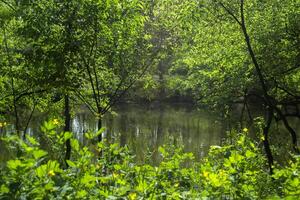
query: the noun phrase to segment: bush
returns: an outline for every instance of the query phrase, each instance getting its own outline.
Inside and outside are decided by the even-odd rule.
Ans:
[[[271,176],[267,172],[266,160],[257,145],[247,137],[245,132],[241,134],[236,134],[231,143],[226,143],[223,147],[217,146],[212,146],[208,155],[202,161],[195,161],[192,153],[184,153],[182,148],[176,148],[170,144],[159,148],[162,160],[157,167],[146,163],[137,165],[128,147],[121,147],[117,144],[111,144],[105,141],[93,144],[92,139],[98,135],[90,133],[85,136],[92,141],[89,147],[80,145],[76,139],[72,138],[72,134],[66,133],[56,134],[56,124],[49,122],[44,124],[42,129],[48,140],[52,141],[53,149],[62,148],[65,141],[71,138],[72,154],[71,160],[67,160],[68,168],[60,157],[51,155],[53,151],[41,146],[35,138],[29,137],[24,141],[15,136],[11,136],[2,138],[13,151],[18,152],[16,158],[8,161],[0,173],[0,199],[136,199],[268,199],[288,197],[291,199],[296,198],[300,191],[299,178],[299,171],[300,161],[299,157],[295,157],[295,162],[291,162],[290,166],[274,170],[275,174]]]

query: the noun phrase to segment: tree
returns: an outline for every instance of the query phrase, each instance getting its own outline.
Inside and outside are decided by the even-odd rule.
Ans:
[[[1,44],[1,51],[0,55],[1,59],[0,67],[1,77],[0,84],[1,86],[0,109],[5,111],[3,112],[7,117],[12,111],[14,118],[14,127],[17,133],[23,132],[23,137],[25,136],[29,122],[36,107],[36,105],[39,99],[36,94],[44,92],[39,86],[29,81],[28,73],[24,59],[20,50],[20,47],[24,45],[23,41],[15,34],[20,23],[17,18],[17,7],[14,1],[0,1],[0,12],[1,18],[0,22],[1,30],[1,34],[0,38]],[[33,109],[27,117],[27,109]],[[27,118],[27,121],[23,120]]]
[[[150,65],[155,52],[149,42],[144,27],[147,18],[143,11],[143,3],[136,1],[86,1],[41,1],[28,3],[21,3],[16,6],[18,23],[15,34],[23,41],[23,46],[18,47],[26,63],[26,69],[30,75],[28,80],[52,94],[52,98],[64,98],[65,131],[70,131],[70,97],[74,100],[78,98],[83,101],[98,119],[98,127],[100,131],[102,115],[107,112],[146,71]],[[66,160],[70,159],[71,148],[70,140],[66,140]],[[146,59],[148,55],[151,59]]]
[[[76,27],[79,19],[79,2],[71,1],[37,1],[39,2],[21,3],[17,6],[18,19],[20,23],[16,33],[24,42],[24,46],[19,48],[26,61],[26,69],[30,74],[30,81],[36,85],[53,94],[52,97],[64,98],[64,109],[65,121],[64,132],[71,131],[70,101],[71,89],[77,87],[81,84],[80,71],[77,64],[78,60],[78,45],[76,37],[77,31]],[[71,151],[70,138],[66,142],[66,151],[65,160],[70,159]]]
[[[84,10],[81,25],[81,31],[84,33],[81,38],[81,43],[79,55],[79,65],[84,71],[83,75],[84,83],[81,88],[74,90],[78,96],[88,107],[95,115],[98,119],[98,129],[102,128],[101,120],[102,116],[120,99],[146,71],[152,63],[153,58],[156,52],[148,41],[147,34],[144,29],[147,18],[144,13],[144,3],[137,1],[117,1],[86,2],[83,6]],[[101,135],[99,135],[99,140],[101,140]]]
[[[269,145],[268,138],[268,134],[272,119],[282,120],[284,125],[291,135],[293,150],[298,152],[296,133],[289,123],[286,117],[291,114],[283,112],[282,107],[299,104],[299,84],[299,65],[297,61],[299,58],[299,49],[297,45],[299,41],[298,23],[294,19],[298,17],[297,10],[299,3],[291,1],[283,3],[273,2],[247,1],[240,0],[238,1],[207,1],[199,3],[199,13],[202,15],[196,27],[192,29],[193,34],[190,41],[185,43],[180,52],[183,58],[179,60],[178,65],[172,69],[175,71],[181,68],[186,68],[188,79],[180,81],[195,91],[195,95],[200,96],[200,101],[211,104],[216,107],[221,107],[225,104],[229,105],[240,100],[247,106],[250,97],[254,96],[262,101],[267,113],[266,118],[266,124],[264,128],[264,144],[269,162],[270,166],[270,171],[272,171],[273,157]],[[299,112],[293,115],[299,116]],[[294,75],[289,74],[293,71]]]

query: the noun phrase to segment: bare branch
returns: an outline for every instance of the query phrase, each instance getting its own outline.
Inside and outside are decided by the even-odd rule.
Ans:
[[[93,114],[97,113],[97,112],[93,107],[91,104],[92,103],[90,103],[85,99],[87,98],[83,98],[85,97],[77,90],[75,90],[73,91],[77,94],[81,101],[85,103],[88,108]]]
[[[221,2],[219,2],[219,3],[230,16],[232,16],[235,21],[241,26],[242,26],[242,22],[240,22],[240,20],[236,17],[238,16],[235,16],[233,12]]]
[[[155,59],[152,59],[149,63],[145,65],[141,72],[132,80],[129,83],[123,91],[118,95],[117,96],[118,92],[119,91],[115,91],[116,96],[112,99],[111,103],[108,104],[103,110],[102,114],[106,113],[112,106],[116,104],[119,99],[136,83],[137,79],[138,80],[142,77],[153,63]],[[151,57],[152,58],[156,56],[158,54],[159,50],[156,50]]]
[[[290,72],[299,68],[300,68],[300,66],[297,66],[293,67],[289,69],[285,70],[287,71],[282,72],[282,74],[290,73]]]

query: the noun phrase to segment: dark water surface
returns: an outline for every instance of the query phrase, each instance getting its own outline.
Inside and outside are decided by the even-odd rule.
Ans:
[[[226,138],[226,132],[235,126],[227,120],[221,120],[221,118],[208,109],[198,109],[192,105],[188,104],[155,104],[149,105],[123,104],[115,107],[113,114],[104,115],[103,124],[106,128],[104,135],[110,141],[118,142],[122,145],[128,145],[135,155],[138,161],[145,162],[145,154],[150,151],[154,153],[150,158],[155,164],[159,159],[158,147],[167,144],[183,145],[186,152],[193,152],[196,158],[200,158],[204,156],[211,145],[221,145],[222,140]],[[86,140],[83,134],[89,131],[95,131],[98,129],[95,117],[85,108],[77,109],[72,122],[72,128],[76,138],[85,144]],[[271,144],[281,147],[286,150],[279,153],[283,155],[287,154],[290,149],[290,137],[281,123],[273,125],[273,131],[270,135]],[[39,132],[41,123],[45,120],[47,116],[37,114],[31,122],[27,131],[29,135],[33,135]],[[13,157],[0,141],[0,162]],[[299,119],[290,120],[291,124],[298,134],[299,139],[300,127]],[[5,133],[13,133],[14,127],[11,125],[5,128]],[[256,132],[253,127],[246,125],[255,136]],[[239,116],[240,112],[236,112],[233,116]],[[258,111],[257,116],[262,115]],[[236,123],[238,120],[231,119]],[[1,134],[5,134],[3,130]]]
[[[184,145],[186,151],[194,153],[197,158],[202,157],[207,151],[211,145],[219,145],[225,136],[225,131],[222,127],[222,123],[219,121],[217,116],[207,110],[198,110],[190,104],[164,104],[162,105],[122,105],[115,108],[115,114],[109,114],[104,117],[103,124],[106,128],[105,137],[109,139],[114,139],[122,145],[128,144],[136,155],[138,160],[143,161],[144,159],[144,155],[149,151],[154,152],[153,159],[157,161],[157,151],[158,147],[168,143],[179,145]],[[84,138],[83,133],[89,130],[96,130],[96,122],[92,115],[88,112],[85,111],[78,113],[72,122],[72,128],[77,137],[80,141],[84,142]]]
[[[189,104],[168,104],[148,105],[127,104],[115,106],[113,114],[104,115],[103,124],[106,128],[104,135],[108,140],[118,142],[122,145],[128,145],[133,151],[136,156],[138,161],[144,161],[146,152],[153,152],[152,158],[153,162],[157,162],[159,158],[157,150],[159,146],[169,143],[169,144],[184,145],[185,151],[194,153],[195,157],[199,158],[205,155],[211,145],[220,145],[222,140],[226,136],[225,132],[224,123],[220,122],[217,116],[208,110],[200,110]],[[72,129],[78,139],[85,144],[84,132],[97,130],[96,119],[87,109],[83,108],[78,110],[75,116],[72,120]],[[31,122],[27,131],[29,135],[33,135],[39,131],[39,127],[44,119],[36,116]],[[6,160],[9,154],[0,144],[0,160]],[[7,127],[6,132],[13,132],[13,126]]]

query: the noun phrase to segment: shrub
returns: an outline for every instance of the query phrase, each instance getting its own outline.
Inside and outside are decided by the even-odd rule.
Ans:
[[[117,144],[111,144],[105,140],[99,143],[92,142],[93,138],[99,134],[89,133],[85,135],[91,142],[90,146],[82,146],[77,140],[73,138],[71,133],[65,133],[57,134],[55,124],[49,122],[44,124],[42,130],[55,149],[62,148],[65,141],[71,138],[72,158],[66,161],[69,167],[65,166],[64,161],[52,155],[53,151],[40,145],[36,138],[28,137],[24,141],[15,136],[10,136],[2,138],[11,149],[15,149],[16,155],[15,159],[9,160],[0,172],[0,199],[132,199],[251,199],[296,198],[299,193],[299,171],[300,161],[299,157],[295,157],[295,161],[288,166],[276,169],[273,177],[268,174],[265,157],[255,143],[248,138],[245,132],[235,135],[230,143],[226,143],[222,146],[212,146],[207,156],[202,161],[195,161],[192,153],[184,153],[182,148],[177,148],[171,145],[166,145],[158,149],[161,155],[161,162],[156,167],[147,163],[137,164],[128,147],[121,147]]]

